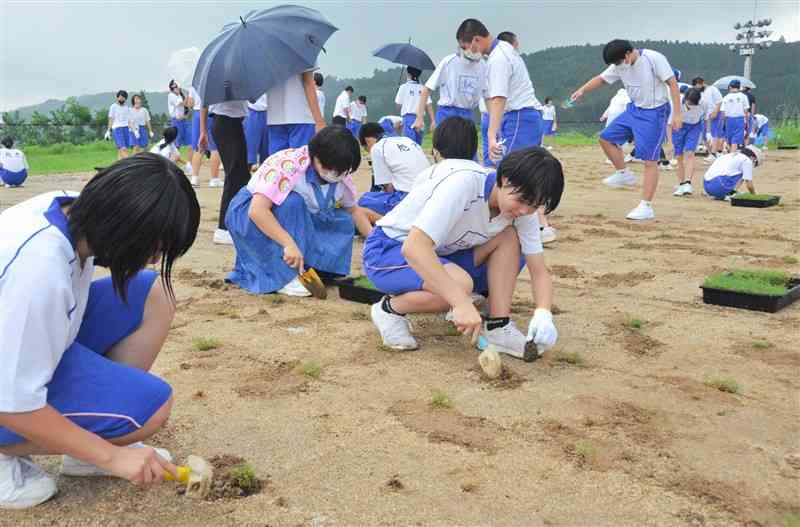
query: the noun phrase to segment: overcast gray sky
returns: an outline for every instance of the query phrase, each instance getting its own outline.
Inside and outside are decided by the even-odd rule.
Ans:
[[[202,47],[225,25],[252,9],[291,3],[317,8],[339,29],[326,44],[328,53],[321,56],[320,65],[324,73],[345,77],[368,75],[376,68],[390,67],[385,61],[371,57],[371,50],[387,42],[405,41],[410,37],[436,61],[454,49],[456,26],[466,17],[480,18],[493,34],[510,29],[520,36],[524,52],[562,45],[604,42],[612,38],[683,40],[726,43],[734,37],[733,24],[753,17],[755,0],[735,0],[613,1],[603,0],[503,2],[416,2],[412,1],[330,2],[171,2],[167,0],[155,2],[45,2],[0,0],[0,111],[40,102],[46,99],[124,89],[166,90],[166,64],[172,51],[192,46]],[[800,40],[799,1],[758,0],[757,18],[773,18],[774,39],[783,34],[789,41]]]

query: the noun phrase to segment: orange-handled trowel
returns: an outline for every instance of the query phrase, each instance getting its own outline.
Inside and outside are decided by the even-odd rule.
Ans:
[[[311,293],[314,298],[321,299],[327,299],[327,289],[316,271],[312,268],[308,268],[305,272],[299,275],[299,279],[303,286]]]

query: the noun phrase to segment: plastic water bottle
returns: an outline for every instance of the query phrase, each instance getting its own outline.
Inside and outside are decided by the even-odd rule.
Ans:
[[[576,102],[570,98],[569,98],[562,102],[561,107],[563,109],[568,109],[572,108],[576,106]]]
[[[478,337],[477,347],[480,351],[484,351],[488,346],[488,341],[485,336],[481,335]]]

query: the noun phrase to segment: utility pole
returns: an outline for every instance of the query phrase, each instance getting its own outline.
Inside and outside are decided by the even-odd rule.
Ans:
[[[745,57],[743,76],[750,81],[752,72],[752,61],[756,49],[767,49],[772,45],[773,41],[768,39],[773,31],[762,29],[771,25],[772,21],[771,19],[749,20],[743,23],[737,23],[732,27],[737,31],[736,42],[730,44],[728,49]]]

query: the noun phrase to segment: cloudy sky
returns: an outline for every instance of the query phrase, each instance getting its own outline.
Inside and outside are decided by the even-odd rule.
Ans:
[[[0,0],[0,111],[53,98],[124,89],[166,90],[167,76],[166,65],[173,51],[195,45],[201,49],[225,25],[254,8],[264,8],[291,2],[211,2],[143,1],[47,2]],[[733,24],[753,17],[755,0],[674,0],[670,1],[602,0],[539,0],[510,2],[348,1],[301,2],[320,11],[340,29],[329,41],[319,63],[324,73],[345,77],[368,75],[376,68],[386,68],[388,63],[371,57],[371,50],[387,42],[412,40],[429,53],[435,61],[455,49],[455,29],[461,20],[470,16],[482,20],[493,34],[510,29],[520,36],[525,52],[561,45],[605,42],[612,38],[684,40],[725,43],[734,37]],[[800,3],[795,0],[757,0],[757,18],[773,18],[774,37],[784,35],[789,41],[800,40]]]

